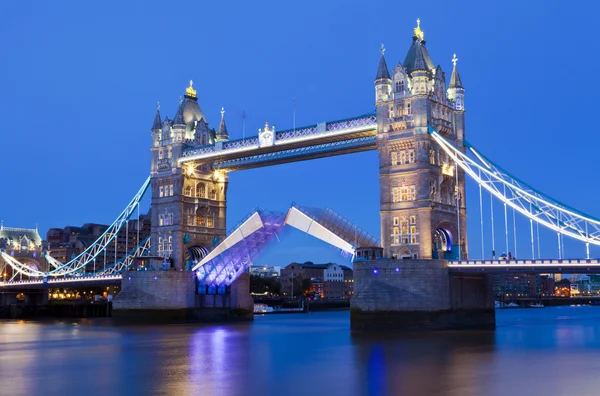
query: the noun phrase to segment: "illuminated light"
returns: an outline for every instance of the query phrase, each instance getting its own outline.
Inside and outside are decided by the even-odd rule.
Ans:
[[[197,93],[195,89],[193,87],[193,80],[190,80],[188,89],[187,87],[185,93],[185,95],[186,97],[195,98],[193,99],[197,98]]]
[[[377,269],[373,269],[373,273],[376,274],[378,273],[378,270]]]
[[[449,176],[454,176],[454,167],[450,165],[444,164],[442,167],[442,174]]]
[[[395,271],[398,272],[400,271],[399,268],[396,268]]]
[[[194,172],[194,167],[191,165],[186,168],[186,172],[187,176],[192,176]]]
[[[154,280],[157,280],[157,277],[155,275]]]
[[[417,19],[417,26],[418,27],[414,28],[414,36],[418,37],[422,42],[424,39],[424,32],[421,30],[420,25],[420,19]]]

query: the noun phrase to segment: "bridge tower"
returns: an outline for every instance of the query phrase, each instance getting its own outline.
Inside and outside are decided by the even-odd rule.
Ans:
[[[426,46],[423,33],[418,19],[411,45],[403,63],[398,63],[390,75],[384,56],[383,46],[375,82],[377,123],[377,146],[380,163],[380,196],[381,236],[383,252],[388,259],[357,259],[354,263],[354,295],[351,301],[351,328],[356,331],[414,331],[463,328],[495,328],[495,317],[492,280],[488,274],[458,274],[449,272],[446,259],[467,259],[467,241],[465,195],[465,176],[428,134],[428,129],[432,128],[461,150],[465,151],[464,142],[464,90],[454,56],[449,88],[441,66],[434,66]]]
[[[427,259],[448,259],[467,258],[467,243],[464,171],[459,170],[428,134],[428,126],[432,127],[457,146],[464,150],[464,90],[459,76],[455,56],[450,85],[446,90],[446,78],[441,66],[434,66],[428,51],[418,19],[411,45],[403,63],[398,63],[390,76],[384,55],[385,50],[382,45],[380,62],[375,80],[378,133],[377,147],[380,165],[380,194],[381,238],[385,256],[396,258]]]
[[[151,239],[152,253],[165,259],[153,266],[162,266],[164,262],[177,269],[186,269],[190,260],[198,261],[222,238],[226,235],[226,208],[227,174],[215,171],[209,163],[199,167],[182,167],[178,161],[185,150],[229,140],[224,118],[224,111],[221,112],[221,121],[218,132],[210,128],[198,103],[197,93],[191,80],[174,118],[161,120],[159,105],[152,126],[151,168],[152,182],[152,218]]]

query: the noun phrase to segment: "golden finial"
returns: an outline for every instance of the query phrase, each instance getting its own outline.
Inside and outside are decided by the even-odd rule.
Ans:
[[[185,96],[188,97],[193,98],[197,98],[196,91],[193,87],[193,80],[190,80],[189,84],[190,84],[188,88],[186,90]]]
[[[265,124],[265,126],[264,130],[267,131],[269,130],[269,126],[267,121]]]
[[[418,17],[417,22],[417,26],[418,27],[414,28],[414,36],[418,37],[422,42],[424,39],[424,32],[421,30],[420,25],[420,20]]]
[[[454,66],[455,68],[458,60],[458,58],[456,56],[456,55],[455,53],[452,60]]]

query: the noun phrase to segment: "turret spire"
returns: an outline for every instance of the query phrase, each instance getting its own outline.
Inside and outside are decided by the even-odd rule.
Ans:
[[[181,124],[185,125],[185,121],[183,115],[184,104],[184,100],[180,97],[179,104],[180,104],[177,112],[173,120],[173,125],[181,125]]]
[[[451,76],[449,88],[464,88],[461,81],[458,71],[457,64],[458,59],[455,53],[452,60],[453,64],[453,71]]]
[[[154,120],[152,127],[152,130],[158,130],[162,129],[162,125],[160,113],[160,104],[161,103],[157,102],[156,107],[156,112]]]
[[[419,38],[422,42],[424,39],[424,32],[421,30],[420,25],[420,20],[418,17],[417,22],[417,26],[418,27],[414,28],[414,37]]]
[[[193,87],[193,80],[190,80],[189,82],[189,86],[190,87],[186,88],[185,96],[188,98],[193,99],[197,99],[197,93],[195,89]]]
[[[391,80],[391,79],[387,66],[384,56],[385,51],[385,47],[382,43],[381,46],[380,50],[381,56],[377,73],[375,80],[375,81],[383,79]]]
[[[224,117],[225,111],[223,107],[222,106],[221,113],[221,119],[218,131],[216,137],[216,141],[226,141],[230,138],[229,137],[226,126]]]

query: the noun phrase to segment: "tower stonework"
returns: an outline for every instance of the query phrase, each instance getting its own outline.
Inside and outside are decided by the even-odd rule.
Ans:
[[[182,166],[178,162],[185,150],[212,144],[216,141],[226,141],[228,137],[224,124],[223,113],[219,133],[210,128],[198,103],[196,92],[191,83],[181,101],[173,121],[168,118],[161,120],[159,107],[152,127],[151,167],[152,209],[151,247],[153,256],[157,256],[163,259],[152,262],[154,267],[163,266],[179,269],[189,269],[191,261],[198,261],[212,249],[226,234],[226,214],[227,174],[215,171],[209,163],[200,167]]]
[[[464,90],[456,64],[456,55],[452,60],[454,64],[449,86],[441,66],[434,66],[426,47],[423,33],[418,19],[411,45],[403,63],[398,63],[390,75],[384,56],[383,47],[375,81],[377,125],[377,145],[380,169],[380,203],[382,254],[385,258],[357,258],[354,262],[354,293],[351,303],[351,330],[356,331],[414,331],[465,328],[494,329],[495,317],[492,280],[490,275],[453,273],[448,269],[447,260],[467,259],[467,240],[465,196],[465,175],[437,144],[429,132],[435,131],[460,150],[465,151]]]
[[[419,25],[414,30],[411,45],[403,63],[398,63],[390,76],[384,56],[383,48],[375,81],[378,134],[377,146],[380,166],[380,205],[382,246],[386,257],[405,259],[465,259],[467,255],[467,243],[464,171],[456,168],[454,163],[438,146],[428,132],[431,127],[454,145],[464,150],[464,92],[455,61],[450,87],[446,90],[446,77],[440,66],[435,67],[427,50],[423,32]]]

